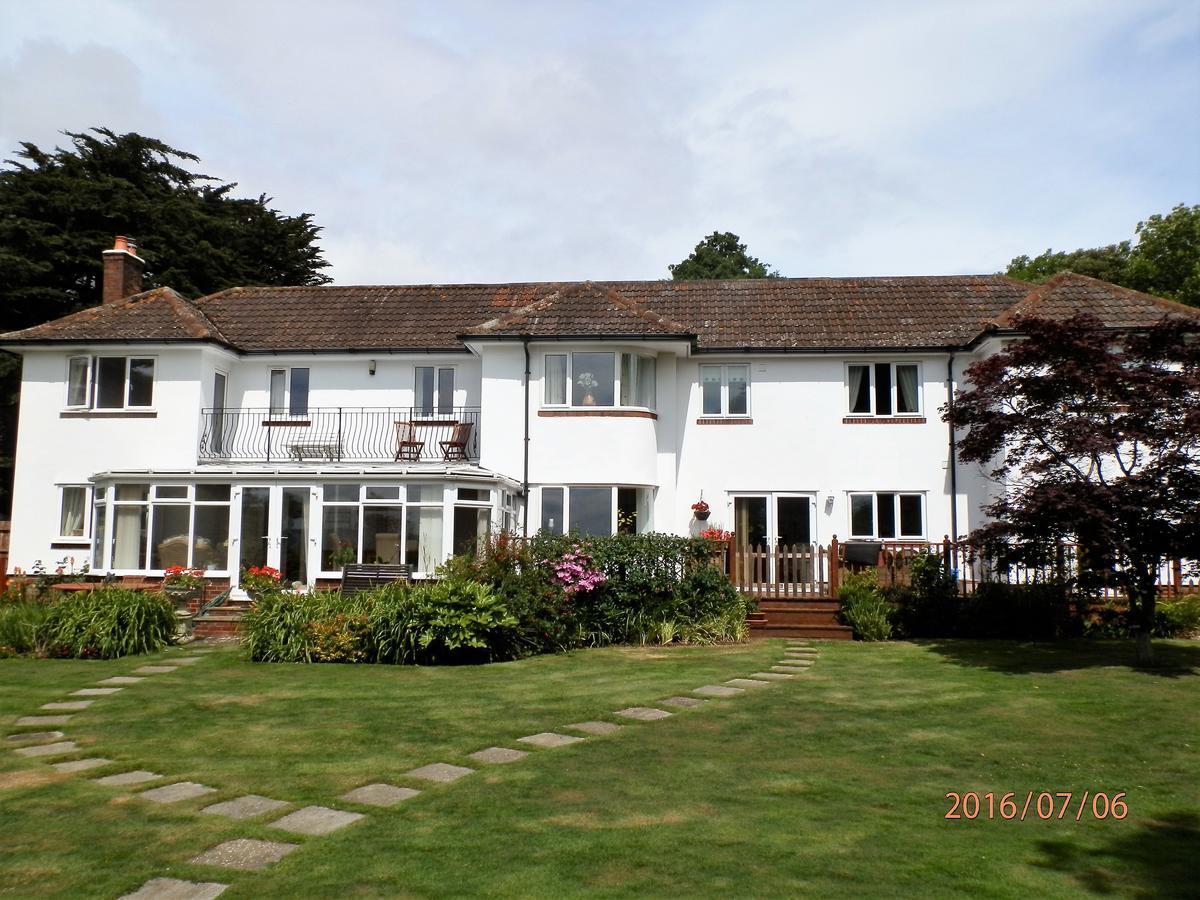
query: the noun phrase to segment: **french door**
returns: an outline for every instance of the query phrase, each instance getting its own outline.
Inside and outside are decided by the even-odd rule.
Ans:
[[[807,581],[811,579],[811,557],[806,548],[816,540],[815,525],[815,495],[797,492],[735,495],[733,521],[736,546],[742,554],[748,554],[757,573],[743,573],[775,583]]]
[[[308,486],[275,486],[243,486],[238,489],[240,531],[239,544],[239,570],[252,567],[269,566],[279,570],[283,584],[309,583],[309,555],[316,541],[310,534],[312,488]]]

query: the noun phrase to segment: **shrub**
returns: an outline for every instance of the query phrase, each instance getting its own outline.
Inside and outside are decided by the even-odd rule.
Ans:
[[[963,600],[959,631],[962,637],[1025,640],[1047,640],[1075,636],[1082,632],[1082,622],[1073,610],[1073,600],[1064,585],[1051,583],[1011,584],[996,582],[986,582],[979,585],[974,593]]]
[[[903,637],[941,637],[953,635],[956,631],[961,604],[957,594],[957,582],[953,574],[946,569],[942,557],[935,552],[925,550],[915,555],[910,564],[910,585],[887,588],[883,594],[895,607],[894,617],[897,630]]]
[[[1200,636],[1200,595],[1194,594],[1169,601],[1160,601],[1156,610],[1156,621],[1155,634],[1164,637],[1193,637]]]
[[[49,614],[50,604],[29,600],[0,600],[0,657],[34,653],[40,650],[40,631]]]
[[[852,627],[857,638],[866,641],[883,641],[889,639],[892,633],[891,617],[892,613],[891,605],[880,592],[875,571],[869,569],[859,573],[847,574],[838,590],[841,603],[840,614],[844,622]]]
[[[510,659],[516,656],[518,621],[489,587],[476,582],[449,578],[415,588],[420,626],[419,643],[422,661],[437,663],[466,663]]]
[[[368,661],[371,633],[368,616],[339,613],[329,620],[306,623],[310,657],[314,662],[341,663],[352,663]]]
[[[176,620],[173,605],[162,595],[111,587],[92,592],[78,593],[50,605],[46,618],[38,630],[38,641],[46,653],[56,656],[84,658],[112,658],[161,650],[173,640],[176,628]]]

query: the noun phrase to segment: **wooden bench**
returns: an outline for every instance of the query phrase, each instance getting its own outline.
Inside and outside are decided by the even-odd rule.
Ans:
[[[411,581],[411,568],[405,564],[355,564],[343,566],[341,592],[345,596],[400,581]]]

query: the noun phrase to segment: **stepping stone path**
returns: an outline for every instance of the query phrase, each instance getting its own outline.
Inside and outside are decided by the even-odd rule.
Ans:
[[[215,846],[190,861],[194,864],[205,865],[249,871],[261,870],[276,862],[298,848],[297,844],[250,839],[234,839]]]
[[[171,665],[190,665],[201,661],[204,658],[200,656],[192,656],[188,657],[179,657],[168,660]]]
[[[43,731],[41,732],[32,732],[12,734],[6,737],[6,741],[13,744],[25,744],[51,741],[55,741],[65,737],[64,731]]]
[[[788,674],[784,674],[777,672],[760,672],[751,674],[750,678],[759,680],[772,681],[780,681],[789,679],[794,676]]]
[[[498,747],[492,747],[470,754],[469,758],[485,763],[496,764],[514,762],[527,756],[529,752]]]
[[[343,795],[340,799],[347,802],[378,807],[391,807],[405,800],[420,795],[420,791],[415,789],[395,786],[388,784],[378,783],[357,788]]]
[[[52,764],[53,768],[63,773],[70,774],[105,766],[112,764],[112,761],[104,758],[88,758]]]
[[[149,881],[136,891],[123,896],[118,900],[213,900],[226,890],[229,885],[212,882],[199,883],[170,878],[157,878]]]
[[[74,717],[70,715],[58,715],[56,716],[27,716],[16,719],[15,726],[40,726],[65,725]]]
[[[219,815],[238,820],[249,819],[271,812],[276,812],[290,805],[289,803],[256,795],[245,795],[231,800],[204,807],[200,812],[208,814]]]
[[[85,688],[72,692],[70,696],[106,696],[120,692],[124,688],[116,687],[109,687],[105,688]]]
[[[308,836],[321,836],[340,829],[364,818],[364,814],[338,810],[320,806],[309,806],[296,811],[272,823],[270,827]]]
[[[118,787],[139,784],[159,779],[164,776],[144,770],[135,770],[94,779],[95,783],[107,786],[114,786]]]
[[[91,700],[80,700],[78,701],[68,701],[47,703],[42,705],[40,709],[52,711],[76,711],[85,709],[92,705],[95,701]]]
[[[702,696],[724,698],[733,697],[744,692],[743,689],[719,685],[705,685],[692,691],[692,693]]]
[[[735,678],[726,682],[727,685],[743,688],[756,687],[764,687],[769,686],[769,682],[761,681],[745,678]]]
[[[15,754],[27,757],[36,757],[60,755],[75,752],[79,749],[74,741],[63,741],[52,743],[19,748],[13,751]]]
[[[772,671],[782,673],[788,673],[792,675],[806,673],[810,670],[811,666],[798,666],[776,665],[771,667]]]
[[[161,804],[167,804],[179,802],[212,793],[216,793],[216,789],[192,782],[185,781],[163,786],[139,793],[137,797]]]
[[[681,708],[692,708],[705,705],[708,701],[702,699],[682,696],[677,696],[666,699],[660,702],[664,705]]]
[[[403,773],[407,777],[439,783],[449,783],[467,775],[472,774],[475,770],[465,767],[442,763],[434,763]]]
[[[621,726],[612,723],[601,721],[588,721],[584,722],[569,724],[563,727],[594,735],[605,735],[614,733],[620,730]]]
[[[178,671],[179,667],[175,666],[159,665],[146,665],[134,670],[135,673],[148,675],[155,674],[163,674]]]
[[[147,679],[142,677],[128,676],[115,676],[99,681],[98,684],[105,685],[129,685],[138,683]]]
[[[516,739],[520,742],[547,749],[555,748],[580,742],[587,739],[580,737],[551,732],[544,732]]]
[[[631,707],[614,712],[614,714],[620,716],[640,721],[653,721],[669,717],[673,714],[660,709],[645,707]]]

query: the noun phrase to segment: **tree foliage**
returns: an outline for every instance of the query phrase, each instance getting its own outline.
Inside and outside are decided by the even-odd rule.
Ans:
[[[1001,490],[985,510],[991,521],[971,534],[971,541],[1000,564],[1053,567],[1059,542],[1073,542],[1080,547],[1080,579],[1084,589],[1103,585],[1124,590],[1139,628],[1139,660],[1149,663],[1158,571],[1170,559],[1195,558],[1200,547],[1200,323],[1169,317],[1145,332],[1115,333],[1090,316],[1080,315],[1064,322],[1027,318],[1016,323],[1025,338],[966,370],[972,386],[942,413],[956,428],[967,430],[957,443],[962,460],[987,465]]]
[[[319,230],[308,212],[291,217],[271,208],[269,197],[239,198],[231,194],[236,185],[185,168],[199,161],[197,156],[138,133],[118,134],[103,127],[84,133],[67,132],[71,145],[48,152],[27,141],[0,172],[0,267],[6,273],[0,288],[0,325],[5,330],[24,328],[101,302],[101,251],[111,246],[114,234],[133,236],[146,263],[145,286],[169,285],[187,295],[197,296],[240,284],[321,284],[330,280],[320,271],[327,266],[316,243]]]
[[[770,269],[769,265],[748,254],[746,246],[737,235],[730,232],[714,232],[702,240],[688,257],[681,262],[668,267],[674,280],[697,280],[775,278],[780,277],[778,272]]]
[[[1155,214],[1135,226],[1136,243],[1125,241],[1107,246],[1068,252],[1048,250],[1035,257],[1019,256],[1012,260],[1006,270],[1006,275],[1040,284],[1059,272],[1070,271],[1200,307],[1200,205],[1188,206],[1180,203],[1165,215]]]

